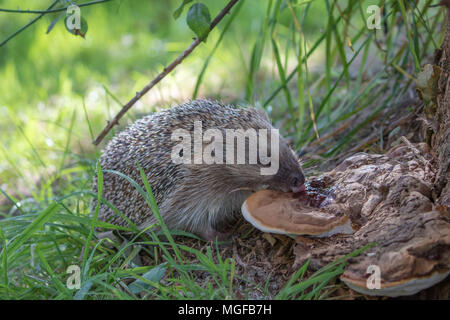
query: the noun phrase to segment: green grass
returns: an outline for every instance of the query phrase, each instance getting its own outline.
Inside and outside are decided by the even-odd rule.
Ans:
[[[129,228],[108,225],[97,221],[99,203],[106,202],[102,197],[103,170],[97,166],[98,194],[87,191],[82,195],[76,193],[54,201],[44,210],[6,218],[1,221],[1,241],[2,281],[0,285],[0,299],[138,299],[142,298],[157,299],[236,299],[238,293],[234,283],[249,281],[236,273],[236,261],[231,258],[222,258],[218,242],[206,246],[206,252],[175,242],[172,235],[163,222],[144,172],[140,169],[145,191],[138,183],[119,173],[123,177],[132,183],[146,200],[159,222],[141,231],[131,224]],[[355,256],[372,245],[369,245],[312,274],[308,279],[303,279],[309,262],[299,269],[276,295],[263,288],[263,296],[278,299],[316,299],[325,297],[322,290],[328,283],[343,272],[347,259]],[[129,241],[117,243],[109,239],[97,239],[94,233],[94,228],[100,226],[106,229],[127,231],[134,230],[136,235]],[[70,289],[66,286],[69,276],[66,271],[70,265],[80,265],[81,288],[77,290]],[[96,197],[98,201],[92,217],[77,212],[78,205],[71,208],[74,200],[78,204],[81,199],[88,203],[88,197]],[[154,266],[139,266],[132,261],[142,249],[156,262]],[[199,272],[210,277],[210,281],[197,281],[194,275]],[[250,289],[260,289],[260,284],[247,283]],[[161,226],[162,234],[154,231],[156,226]]]
[[[170,61],[189,45],[193,36],[181,18],[175,22],[170,16],[180,1],[114,1],[82,10],[90,26],[86,40],[72,37],[59,21],[49,35],[44,34],[56,14],[44,17],[0,49],[0,299],[199,299],[247,297],[257,290],[262,297],[282,299],[324,299],[333,291],[333,280],[343,271],[346,259],[311,274],[307,263],[294,273],[289,281],[277,292],[270,291],[267,283],[254,283],[237,272],[236,260],[224,256],[222,244],[205,244],[202,250],[187,246],[183,238],[173,237],[161,220],[147,180],[139,189],[158,219],[162,232],[151,225],[145,233],[137,230],[136,226],[118,227],[97,220],[98,208],[91,211],[88,205],[93,197],[101,200],[101,182],[96,193],[91,190],[93,176],[101,179],[102,171],[96,164],[100,152],[90,143],[110,118]],[[265,0],[259,5],[245,0],[239,2],[202,45],[172,74],[159,85],[120,122],[122,126],[143,114],[188,98],[206,96],[243,104],[257,105],[266,109],[274,123],[299,151],[318,144],[321,151],[304,164],[308,167],[328,161],[358,143],[362,132],[368,130],[378,116],[390,113],[414,86],[413,78],[442,40],[442,33],[438,32],[444,17],[442,9],[429,7],[432,1],[415,2],[409,1]],[[0,13],[0,35],[3,39],[32,19],[33,15]],[[97,226],[112,230],[133,231],[138,235],[123,245],[108,239],[98,240],[93,229]],[[366,7],[371,4],[385,5],[381,23],[388,26],[388,30],[368,30]],[[74,264],[81,267],[81,290],[67,290],[67,268]],[[213,16],[226,4],[221,1],[205,0]],[[140,251],[144,251],[152,265],[142,266],[135,263]],[[0,1],[0,8],[15,8],[19,4],[13,1]],[[35,1],[20,1],[21,8],[36,8]],[[340,127],[347,128],[334,137],[332,132]],[[238,289],[243,283],[249,291],[242,293]],[[117,127],[107,138],[118,132]]]

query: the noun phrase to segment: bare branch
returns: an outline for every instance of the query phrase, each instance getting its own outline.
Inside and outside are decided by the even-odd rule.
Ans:
[[[30,13],[39,14],[38,16],[22,27],[9,36],[0,43],[0,48],[4,45],[10,40],[29,27],[37,21],[46,14],[51,13],[63,11],[67,10],[68,6],[60,8],[52,9],[60,0],[56,0],[45,10],[27,10],[1,9],[0,7],[0,12],[19,13]],[[93,1],[79,4],[76,6],[80,7],[98,4],[101,3],[110,1],[112,0],[96,0],[98,1]]]
[[[68,6],[64,7],[58,8],[55,9],[39,10],[31,10],[11,9],[6,9],[0,8],[0,12],[11,13],[16,13],[37,14],[45,14],[63,11],[67,10]],[[75,3],[76,6],[81,7],[93,5],[106,2],[113,1],[111,0],[98,0],[94,1],[78,4]]]
[[[165,67],[161,73],[159,74],[148,84],[140,91],[124,106],[122,108],[112,120],[108,122],[107,126],[106,126],[92,144],[98,145],[104,138],[113,127],[118,124],[118,122],[129,109],[144,95],[158,83],[178,65],[199,45],[201,41],[197,37],[185,51],[178,56],[169,66]],[[218,24],[229,11],[239,0],[231,0],[224,8],[216,17],[212,22],[210,26],[210,31]]]
[[[41,14],[32,20],[27,24],[9,36],[4,40],[0,43],[0,47],[1,47],[7,43],[10,40],[24,30],[33,24],[46,14],[44,13]],[[56,0],[49,6],[47,10],[49,10],[53,8],[59,1],[60,0]]]

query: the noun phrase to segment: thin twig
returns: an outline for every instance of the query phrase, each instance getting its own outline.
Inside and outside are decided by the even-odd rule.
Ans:
[[[43,16],[49,13],[58,12],[67,10],[68,6],[60,8],[52,9],[60,0],[56,0],[53,4],[46,9],[48,10],[27,10],[1,9],[0,7],[0,12],[15,13],[29,13],[40,14],[32,20],[27,24],[9,36],[4,40],[0,43],[0,47],[6,44],[7,42],[33,24]],[[110,1],[112,0],[96,0],[98,1],[93,1],[80,4],[76,5],[79,7],[82,7],[101,3]]]
[[[41,14],[32,20],[27,24],[9,36],[4,40],[0,43],[0,47],[2,47],[4,45],[11,39],[30,26],[40,19],[41,17],[45,15],[45,13],[43,13]],[[59,0],[56,0],[49,6],[47,10],[49,10],[59,2]]]
[[[200,44],[201,40],[195,38],[188,48],[175,59],[169,66],[165,67],[161,73],[159,74],[148,84],[131,99],[117,114],[107,125],[98,136],[93,143],[94,145],[98,145],[104,138],[113,127],[118,124],[118,122],[127,111],[144,95],[158,83],[178,65]],[[239,0],[231,0],[217,16],[212,22],[210,26],[210,31],[218,24],[229,11]]]
[[[46,10],[31,10],[11,9],[6,9],[0,8],[0,12],[12,13],[16,13],[37,14],[45,14],[63,11],[64,11],[70,6],[65,7],[53,9],[50,8]],[[81,7],[98,4],[100,3],[112,1],[110,0],[96,0],[98,1],[93,1],[79,4],[75,4],[76,6]]]

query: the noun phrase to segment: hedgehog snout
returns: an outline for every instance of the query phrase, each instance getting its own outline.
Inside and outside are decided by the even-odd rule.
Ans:
[[[297,173],[290,176],[289,182],[291,191],[295,193],[304,191],[305,189],[305,184],[304,186],[305,179],[304,175],[301,173]]]

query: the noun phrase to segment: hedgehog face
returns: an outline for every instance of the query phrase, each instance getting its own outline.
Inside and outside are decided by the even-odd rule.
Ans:
[[[299,160],[292,149],[288,145],[283,138],[280,138],[279,155],[279,168],[276,174],[269,176],[267,182],[269,189],[277,190],[285,192],[294,192],[294,193],[303,191],[305,188],[304,183],[305,179]]]
[[[300,192],[304,190],[304,185],[305,179],[298,159],[294,152],[288,145],[283,138],[280,138],[280,142],[276,152],[270,149],[268,151],[269,156],[262,161],[259,158],[256,164],[244,163],[246,164],[225,164],[221,166],[209,166],[209,174],[213,174],[218,177],[216,180],[222,189],[228,189],[237,190],[242,188],[246,188],[256,190],[265,189],[269,189],[287,192]],[[273,174],[262,174],[262,169],[276,168]]]
[[[299,160],[284,138],[280,137],[278,147],[276,151],[269,147],[268,154],[271,154],[268,158],[270,162],[262,162],[260,158],[257,165],[246,165],[238,169],[234,177],[238,179],[237,174],[252,186],[255,190],[264,189],[269,189],[287,192],[302,192],[305,188],[304,184],[305,178]],[[269,169],[277,168],[275,169],[272,174],[265,175],[261,174],[262,169]]]

